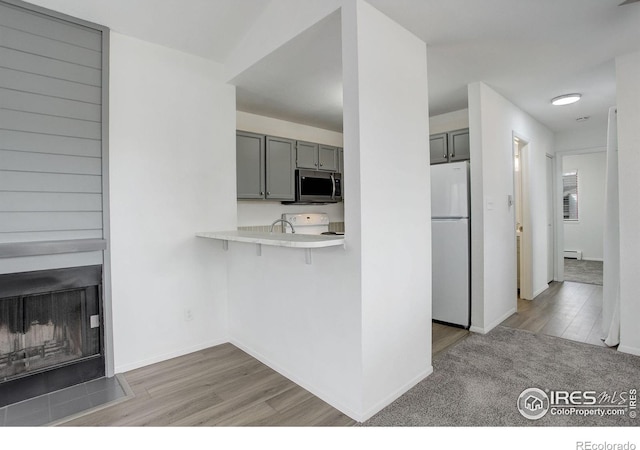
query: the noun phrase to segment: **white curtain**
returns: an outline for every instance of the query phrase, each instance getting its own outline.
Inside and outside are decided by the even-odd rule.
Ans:
[[[605,345],[610,346],[619,345],[620,325],[620,253],[619,230],[618,171],[617,112],[615,107],[611,107],[609,111],[607,144],[605,196],[604,215],[604,243],[603,294],[603,315],[602,326]]]

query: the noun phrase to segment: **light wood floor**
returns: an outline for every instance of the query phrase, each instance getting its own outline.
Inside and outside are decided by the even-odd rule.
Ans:
[[[541,294],[533,300],[526,300],[518,299],[517,313],[505,320],[502,325],[513,328],[521,329],[595,345],[604,346],[601,340],[602,304],[602,286],[565,281],[564,283],[552,282],[549,289]]]
[[[467,337],[471,333],[467,330],[455,327],[448,326],[433,322],[432,325],[432,355],[434,359],[439,357],[445,353],[451,347]]]
[[[66,423],[70,426],[239,426],[275,426],[279,425],[296,426],[337,426],[354,424],[353,420],[231,344],[225,344],[128,372],[123,374],[135,394],[135,398]]]
[[[355,421],[229,343],[128,372],[124,376],[136,395],[132,399],[63,424],[71,426],[329,426],[352,426]],[[603,346],[600,337],[602,287],[572,282],[557,283],[553,282],[548,290],[532,301],[518,299],[518,312],[504,321],[502,325]],[[433,358],[438,358],[454,345],[467,337],[470,331],[433,323]]]
[[[135,394],[134,398],[65,423],[64,426],[277,426],[348,426],[356,423],[350,418],[231,344],[225,344],[128,372],[123,375]],[[433,345],[434,357],[441,354],[467,335],[468,331],[433,323]]]

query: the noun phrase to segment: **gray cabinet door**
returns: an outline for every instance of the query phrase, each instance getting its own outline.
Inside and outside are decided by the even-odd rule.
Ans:
[[[318,144],[307,142],[297,141],[296,146],[296,167],[303,169],[309,169],[318,170],[318,160],[317,156],[318,152]]]
[[[295,141],[282,138],[266,137],[266,198],[270,200],[291,201],[295,199],[294,183],[295,161]]]
[[[338,172],[344,175],[344,163],[343,148],[339,148],[337,149],[338,159],[338,165],[337,163],[338,168]]]
[[[319,170],[333,172],[337,172],[338,168],[337,159],[337,148],[335,147],[324,145],[319,145],[318,150],[318,154]]]
[[[449,137],[449,159],[451,162],[456,161],[462,161],[471,159],[470,158],[469,129],[464,129],[463,130],[459,130],[448,133]]]
[[[448,162],[447,141],[447,133],[441,133],[439,134],[435,134],[430,136],[430,163],[433,164],[445,163]]]
[[[236,137],[237,190],[237,199],[261,199],[265,197],[265,136],[246,132],[237,132]]]

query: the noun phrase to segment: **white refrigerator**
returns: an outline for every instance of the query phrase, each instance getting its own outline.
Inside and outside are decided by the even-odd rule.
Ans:
[[[432,318],[437,321],[469,329],[470,323],[470,220],[469,195],[469,162],[465,162],[431,165],[432,248]]]

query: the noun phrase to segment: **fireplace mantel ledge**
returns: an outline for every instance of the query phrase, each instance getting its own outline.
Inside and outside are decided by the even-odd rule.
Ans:
[[[39,241],[29,242],[5,243],[0,243],[0,258],[7,258],[48,255],[97,251],[101,251],[107,249],[107,241],[103,239],[77,239],[75,240]]]

